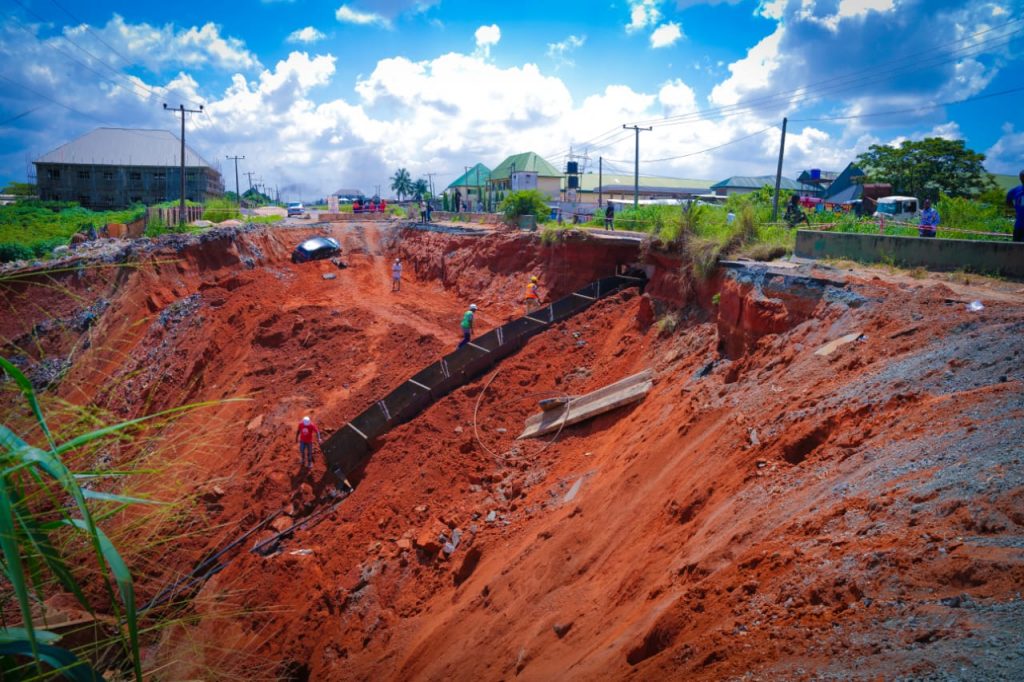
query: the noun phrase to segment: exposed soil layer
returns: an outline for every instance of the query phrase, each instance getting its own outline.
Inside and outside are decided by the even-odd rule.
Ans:
[[[458,317],[469,301],[482,305],[477,324],[483,331],[517,314],[526,274],[539,274],[544,293],[559,296],[638,258],[653,268],[646,296],[629,289],[540,335],[486,376],[454,392],[382,439],[357,491],[321,524],[298,532],[270,558],[244,552],[203,586],[192,607],[204,619],[169,631],[147,654],[168,679],[206,678],[219,667],[293,679],[820,678],[1024,678],[1024,368],[1024,301],[1009,295],[986,299],[979,313],[946,286],[800,269],[726,268],[708,283],[694,284],[672,256],[581,241],[549,246],[518,232],[476,236],[351,227],[248,232],[149,253],[139,268],[59,277],[60,286],[7,289],[5,305],[20,312],[0,328],[9,347],[23,348],[26,367],[55,354],[71,358],[66,376],[49,391],[129,418],[192,401],[247,397],[187,414],[165,428],[184,479],[208,531],[192,533],[147,567],[138,587],[144,598],[276,508],[300,517],[322,492],[323,463],[303,477],[293,443],[296,422],[309,413],[330,433],[456,343]],[[555,440],[514,441],[540,398],[587,393],[645,368],[654,370],[654,390],[641,402],[564,429]],[[291,265],[290,246],[320,229],[342,240],[347,270],[325,262]],[[389,262],[397,254],[407,262],[402,292],[390,292]],[[72,323],[101,298],[109,302],[85,326]],[[60,317],[60,334],[36,327]],[[442,549],[458,530],[454,551]]]

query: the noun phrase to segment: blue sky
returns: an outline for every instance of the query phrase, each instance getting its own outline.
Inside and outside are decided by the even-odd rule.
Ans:
[[[570,149],[587,152],[592,168],[600,155],[611,170],[631,171],[634,138],[620,126],[637,123],[655,127],[641,136],[641,173],[716,180],[735,174],[773,173],[782,116],[790,117],[785,171],[791,177],[807,166],[839,170],[870,145],[929,135],[964,138],[970,147],[988,154],[990,170],[1014,174],[1024,166],[1024,90],[1000,94],[1024,86],[1024,0],[622,0],[615,2],[487,3],[446,0],[319,2],[309,0],[220,3],[83,2],[78,0],[0,0],[6,12],[0,24],[0,179],[24,180],[30,160],[98,126],[176,129],[175,119],[160,108],[161,102],[204,104],[206,112],[189,119],[189,145],[228,172],[225,155],[244,154],[240,165],[291,197],[307,199],[344,186],[372,190],[401,166],[417,177],[431,172],[442,186],[478,160],[492,167],[509,154],[532,149],[560,166]]]

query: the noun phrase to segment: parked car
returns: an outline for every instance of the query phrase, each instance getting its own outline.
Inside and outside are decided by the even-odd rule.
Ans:
[[[300,216],[304,215],[305,211],[303,204],[300,202],[291,202],[287,204],[287,216],[290,217],[296,216]]]
[[[326,237],[315,237],[306,240],[299,244],[294,250],[291,257],[292,263],[300,263],[312,260],[318,260],[332,258],[340,254],[340,245],[338,241],[332,238]]]

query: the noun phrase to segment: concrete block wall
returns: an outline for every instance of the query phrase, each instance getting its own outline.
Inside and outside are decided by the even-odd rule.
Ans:
[[[1024,243],[910,237],[801,230],[797,234],[795,253],[798,257],[816,259],[834,258],[870,263],[891,263],[905,267],[920,267],[940,271],[964,270],[1024,280]]]

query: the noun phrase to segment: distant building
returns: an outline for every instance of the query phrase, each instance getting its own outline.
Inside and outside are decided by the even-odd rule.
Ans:
[[[580,203],[597,203],[599,198],[606,202],[612,200],[634,200],[634,175],[604,172],[600,174],[596,173],[587,173],[580,176],[580,189],[576,197]],[[682,179],[640,175],[639,180],[638,192],[640,200],[652,200],[669,199],[682,200],[696,197],[709,192],[711,185],[710,180]]]
[[[486,192],[491,175],[491,171],[482,163],[478,163],[473,166],[467,168],[465,173],[449,184],[445,191],[453,196],[455,190],[459,190],[461,199],[466,205],[474,208],[483,200],[483,196]]]
[[[358,189],[346,188],[336,190],[333,194],[333,196],[337,197],[340,202],[346,202],[350,203],[357,199],[361,199],[365,197],[362,191]]]
[[[813,186],[819,189],[819,193],[814,196],[823,196],[839,175],[837,171],[829,171],[817,169],[804,170],[796,179],[796,182],[804,185]]]
[[[546,195],[551,199],[557,199],[560,195],[564,176],[551,164],[534,152],[525,152],[507,158],[491,171],[488,183],[491,190],[512,191],[535,189]]]
[[[736,194],[752,193],[761,189],[767,185],[774,189],[776,176],[771,175],[763,176],[733,176],[714,184],[710,188],[716,195],[725,196]],[[780,180],[780,189],[796,192],[803,196],[818,196],[820,191],[818,187],[811,185],[806,185],[784,177]]]
[[[124,208],[136,203],[153,204],[180,199],[181,139],[166,130],[99,128],[48,153],[33,162],[36,167],[39,196],[42,200],[75,201],[85,207],[98,210]],[[223,197],[224,187],[221,174],[190,148],[185,146],[186,199],[201,202],[211,197]]]

